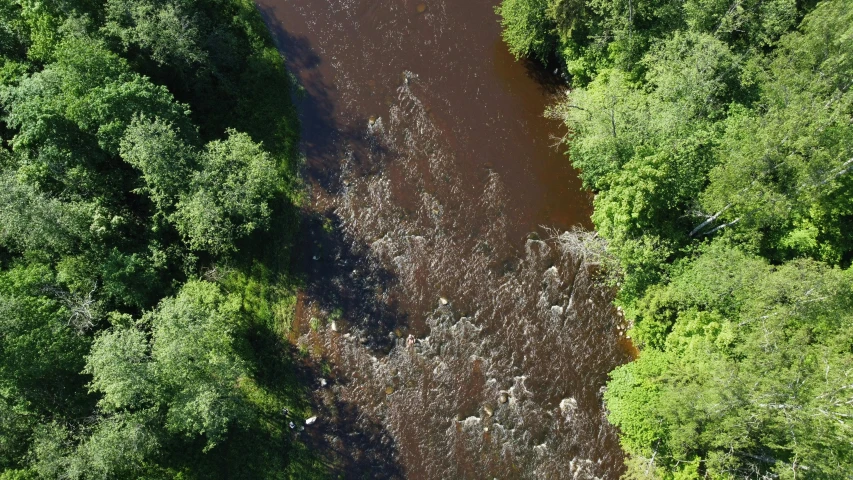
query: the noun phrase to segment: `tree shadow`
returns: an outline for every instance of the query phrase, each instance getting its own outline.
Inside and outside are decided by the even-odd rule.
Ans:
[[[310,451],[314,452],[327,470],[330,478],[344,478],[348,479],[375,478],[400,479],[405,478],[403,467],[397,462],[399,447],[384,425],[371,418],[356,404],[343,401],[337,396],[332,400],[323,401],[324,388],[314,389],[312,407],[317,419],[312,425],[296,426],[294,433],[299,440],[305,444]],[[323,375],[320,366],[307,359],[297,365],[297,371],[304,385],[317,385],[317,379]],[[333,381],[343,385],[347,384],[344,379],[339,378]]]
[[[528,77],[534,80],[541,90],[545,93],[551,95],[557,94],[563,91],[567,88],[567,83],[566,79],[558,69],[553,69],[556,62],[552,62],[548,65],[544,65],[537,61],[526,58],[517,61],[522,64]]]
[[[302,222],[297,270],[304,274],[303,292],[318,306],[341,321],[341,329],[357,329],[362,344],[376,353],[388,353],[394,345],[395,338],[394,332],[408,329],[408,314],[400,310],[398,300],[386,295],[398,280],[392,272],[371,262],[366,255],[370,247],[345,236],[339,218],[333,213],[306,213]]]
[[[332,194],[337,193],[342,187],[339,174],[341,161],[346,156],[355,157],[360,166],[367,158],[375,158],[377,153],[383,153],[383,147],[372,139],[367,130],[368,118],[355,119],[350,125],[364,125],[363,129],[345,125],[337,121],[336,93],[338,87],[326,78],[332,73],[312,46],[308,38],[291,34],[277,23],[274,8],[259,6],[261,13],[279,50],[285,56],[285,64],[298,80],[299,87],[296,93],[299,116],[302,127],[301,147],[306,159],[304,175]]]
[[[319,213],[306,209],[293,209],[292,214],[298,219],[299,229],[287,254],[289,265],[280,271],[297,272],[299,288],[318,313],[325,314],[325,321],[334,318],[342,330],[351,330],[363,346],[375,354],[386,353],[395,345],[394,331],[406,327],[408,316],[399,310],[397,302],[386,294],[397,280],[390,271],[376,265],[368,256],[369,246],[346,235],[340,219],[332,212]],[[397,459],[397,447],[391,433],[379,422],[371,419],[355,404],[343,401],[337,396],[323,400],[315,387],[321,377],[329,377],[323,365],[308,358],[292,343],[279,340],[277,360],[262,369],[270,375],[257,375],[266,388],[277,388],[292,398],[299,397],[308,403],[293,406],[305,410],[310,409],[318,418],[315,424],[305,425],[304,419],[294,417],[289,413],[271,420],[284,423],[294,440],[293,445],[303,445],[333,478],[403,478],[402,468]],[[348,124],[364,125],[364,129],[349,127],[338,121],[337,89],[330,81],[331,73],[306,37],[293,35],[283,29],[277,20],[274,8],[258,6],[288,69],[298,78],[297,106],[302,128],[301,147],[306,159],[301,175],[312,185],[334,195],[346,186],[341,178],[342,162],[346,159],[352,174],[358,177],[374,174],[391,155],[368,131],[368,118],[361,118]],[[268,336],[281,339],[281,332],[259,331],[255,339]],[[306,334],[309,325],[296,325],[292,328]],[[272,225],[270,241],[275,241],[277,226]],[[296,322],[308,320],[304,312],[297,315]],[[281,376],[280,371],[287,370],[292,377]],[[321,389],[322,395],[331,395],[331,391]],[[288,385],[272,385],[280,380]],[[332,381],[341,383],[347,380],[340,378]]]
[[[553,69],[559,62],[553,61],[546,65],[538,61],[524,57],[517,59],[510,53],[506,44],[501,38],[495,41],[493,50],[495,71],[511,91],[516,91],[516,84],[523,83],[522,77],[526,77],[533,80],[540,93],[549,96],[558,94],[566,90],[568,86],[565,74]],[[524,66],[522,75],[518,68],[517,64]]]

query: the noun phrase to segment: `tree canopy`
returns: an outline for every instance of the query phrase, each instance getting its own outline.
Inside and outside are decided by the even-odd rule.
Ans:
[[[287,374],[285,350],[274,339],[255,349],[247,344],[257,330],[276,331],[282,316],[258,315],[258,304],[278,313],[287,310],[273,306],[291,303],[291,273],[283,268],[295,230],[294,214],[297,123],[290,97],[290,79],[254,4],[247,0],[0,0],[0,335],[0,475],[1,479],[246,478],[284,478],[296,471],[311,473],[298,463],[309,458],[290,434],[281,409],[286,405],[298,412],[300,397],[284,388],[294,379],[269,376],[268,369]],[[248,307],[246,285],[263,284]]]
[[[572,90],[547,112],[568,125],[568,154],[586,186],[595,192],[593,220],[621,274],[618,302],[624,309],[632,338],[641,351],[637,360],[612,372],[605,399],[610,421],[620,429],[622,444],[629,456],[627,478],[848,478],[840,472],[853,472],[850,378],[853,359],[850,311],[853,209],[853,93],[853,4],[849,0],[724,2],[691,0],[674,2],[598,1],[579,2],[507,0],[499,11],[511,51],[561,66],[569,75]],[[538,8],[535,20],[523,13]]]

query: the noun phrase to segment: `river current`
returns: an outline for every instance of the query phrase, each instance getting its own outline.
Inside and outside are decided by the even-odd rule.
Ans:
[[[454,478],[615,479],[624,470],[616,432],[605,420],[601,394],[609,371],[631,358],[619,313],[611,306],[613,291],[599,281],[596,267],[557,239],[559,233],[575,227],[590,228],[591,201],[563,153],[561,126],[544,118],[543,111],[566,87],[559,77],[512,58],[501,40],[494,0],[258,0],[258,4],[289,67],[299,80],[307,198],[300,268],[307,274],[290,337],[312,370],[313,409],[318,419],[300,433],[335,474],[348,478]]]

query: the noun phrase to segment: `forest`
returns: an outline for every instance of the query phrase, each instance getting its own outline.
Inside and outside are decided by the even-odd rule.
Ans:
[[[608,268],[640,356],[611,373],[604,399],[610,422],[618,428],[630,479],[852,478],[853,464],[853,195],[853,3],[849,0],[505,0],[497,9],[510,52],[564,71],[571,90],[546,113],[567,124],[566,153],[588,189],[595,193],[593,223],[607,243]]]
[[[314,470],[312,457],[295,438],[290,421],[302,419],[307,407],[287,356],[286,331],[294,302],[294,278],[289,269],[300,193],[296,172],[299,126],[291,99],[292,82],[253,2],[243,0],[0,0],[0,387],[0,479],[308,478]]]

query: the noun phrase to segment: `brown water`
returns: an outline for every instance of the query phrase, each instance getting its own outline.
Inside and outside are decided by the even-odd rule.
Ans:
[[[308,192],[302,266],[307,276],[292,335],[316,374],[314,398],[318,420],[301,433],[334,472],[348,478],[617,478],[623,467],[614,429],[605,422],[600,394],[609,370],[629,359],[618,316],[610,304],[613,292],[596,282],[594,268],[553,239],[555,233],[576,225],[589,227],[590,201],[557,144],[564,132],[541,114],[564,87],[558,78],[514,60],[501,41],[493,0],[437,0],[423,3],[407,0],[258,0],[281,50],[306,91],[301,106]]]

